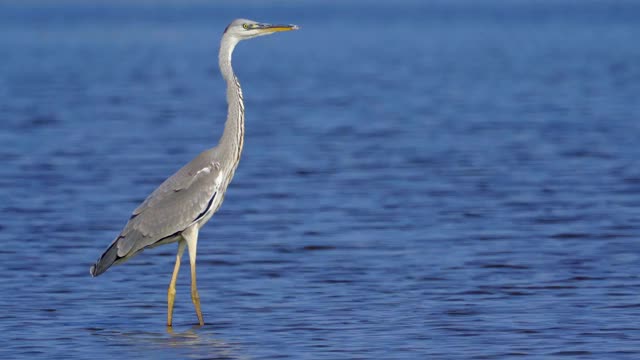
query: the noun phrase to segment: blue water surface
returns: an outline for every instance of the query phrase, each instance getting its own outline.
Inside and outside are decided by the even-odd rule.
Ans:
[[[308,1],[43,1],[0,1],[0,357],[7,358],[371,359],[639,359],[640,353],[640,3],[633,1]],[[201,232],[198,248],[198,283],[206,325],[199,328],[190,298],[187,266],[180,272],[173,329],[166,329],[166,293],[177,245],[154,248],[94,279],[88,268],[121,229],[133,209],[163,180],[219,138],[226,115],[225,90],[217,68],[217,49],[223,28],[236,17],[300,25],[302,30],[240,43],[233,60],[246,100],[246,139],[242,161],[222,207]]]

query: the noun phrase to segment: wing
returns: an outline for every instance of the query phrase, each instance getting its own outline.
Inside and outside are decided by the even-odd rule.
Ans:
[[[117,239],[117,257],[127,257],[132,255],[146,247],[151,246],[165,239],[176,235],[192,224],[206,213],[210,209],[217,194],[220,180],[220,163],[216,161],[216,152],[214,148],[202,153],[161,184],[139,207],[135,209],[128,222]]]

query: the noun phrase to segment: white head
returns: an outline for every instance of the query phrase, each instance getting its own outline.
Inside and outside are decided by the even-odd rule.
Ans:
[[[236,19],[228,25],[224,32],[224,36],[228,36],[233,37],[239,41],[270,34],[277,32],[297,30],[299,26],[293,25],[276,25],[263,23],[259,23],[255,21],[244,19]]]

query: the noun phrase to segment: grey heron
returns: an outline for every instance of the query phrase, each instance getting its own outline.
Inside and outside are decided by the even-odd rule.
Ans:
[[[239,41],[283,31],[298,30],[296,25],[278,25],[266,24],[244,19],[236,19],[227,26],[222,37],[219,53],[219,67],[227,86],[228,113],[223,133],[216,147],[204,151],[166,180],[145,199],[143,203],[134,210],[124,228],[89,271],[93,277],[100,275],[113,265],[121,263],[136,255],[145,249],[178,241],[178,249],[173,272],[168,290],[167,325],[172,326],[173,308],[176,290],[175,286],[185,245],[188,249],[191,272],[191,296],[200,325],[204,325],[196,283],[196,253],[199,229],[209,220],[222,204],[226,190],[233,177],[239,162],[244,143],[244,107],[242,90],[231,64],[233,50]]]

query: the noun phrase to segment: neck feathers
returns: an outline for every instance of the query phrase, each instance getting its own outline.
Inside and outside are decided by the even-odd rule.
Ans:
[[[219,64],[221,72],[227,86],[227,91],[228,113],[223,134],[219,143],[219,148],[224,154],[223,158],[228,160],[234,171],[239,161],[243,146],[244,136],[244,110],[243,96],[239,81],[235,75],[231,64],[232,54],[234,49],[238,42],[236,38],[225,34],[222,39],[219,56]]]

